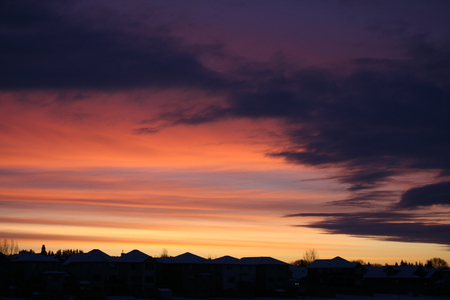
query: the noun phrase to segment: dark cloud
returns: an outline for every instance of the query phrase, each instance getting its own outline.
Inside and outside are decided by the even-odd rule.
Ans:
[[[429,206],[436,205],[450,205],[450,182],[446,181],[448,182],[444,182],[413,188],[403,193],[401,200],[398,204],[398,208],[413,208]]]
[[[327,203],[327,205],[348,206],[356,206],[362,208],[376,208],[380,206],[380,204],[387,203],[394,203],[398,202],[399,192],[382,190],[384,191],[370,190],[372,191],[359,191],[350,195],[348,198],[339,200],[331,201]]]
[[[67,14],[72,8],[68,2],[64,16],[52,1],[2,1],[2,14],[8,17],[1,18],[0,31],[0,66],[2,70],[0,77],[0,88],[5,90],[26,89],[90,88],[97,89],[112,89],[142,87],[187,87],[214,90],[223,88],[228,84],[219,74],[204,66],[199,60],[195,51],[182,46],[180,40],[172,37],[158,27],[147,27],[144,33],[132,34],[124,28],[111,26],[104,28],[95,24],[85,13]],[[103,14],[101,19],[95,22],[109,22]]]
[[[361,212],[357,213],[320,213],[316,214],[312,213],[289,215],[285,217],[324,217],[323,221],[319,221],[306,225],[295,225],[295,226],[321,229],[328,234],[343,234],[358,237],[369,237],[381,240],[388,241],[420,243],[432,243],[450,246],[450,242],[448,238],[448,233],[450,230],[450,224],[440,224],[432,220],[422,221],[416,219],[420,216],[415,215],[391,212]],[[445,218],[449,218],[449,213],[442,213],[441,216]]]
[[[413,36],[408,41],[408,55],[403,59],[385,59],[363,58],[354,61],[349,72],[341,74],[324,69],[310,68],[298,70],[275,68],[270,63],[265,72],[260,65],[252,72],[251,65],[247,65],[245,76],[245,88],[229,89],[228,102],[223,106],[212,106],[199,112],[180,112],[170,115],[174,124],[201,124],[227,118],[249,118],[253,119],[274,118],[284,121],[287,126],[286,134],[291,146],[268,154],[273,157],[280,157],[291,163],[323,167],[340,167],[343,174],[335,179],[349,186],[348,191],[358,191],[383,186],[395,176],[420,170],[440,170],[443,175],[450,173],[450,117],[450,76],[438,76],[450,73],[450,48],[445,45],[435,45]]]
[[[340,181],[352,184],[351,190],[356,190],[375,187],[392,176],[404,172],[405,168],[416,169],[431,169],[450,170],[450,160],[447,154],[450,150],[450,122],[446,115],[450,112],[450,94],[448,90],[431,81],[426,81],[407,74],[393,76],[390,72],[361,70],[341,80],[338,89],[332,93],[321,95],[311,101],[303,100],[300,90],[296,101],[307,101],[306,105],[293,105],[285,117],[291,123],[298,124],[299,129],[290,131],[289,135],[292,143],[292,148],[270,154],[276,157],[284,157],[288,162],[318,166],[341,166],[348,170]]]
[[[293,92],[281,90],[277,90],[275,91],[257,93],[250,93],[238,96],[237,98],[233,100],[232,106],[228,113],[233,115],[253,118],[270,117],[274,118],[281,117],[297,117],[302,110],[303,103],[297,99],[296,95]]]
[[[389,178],[397,173],[395,170],[388,170],[381,167],[374,166],[369,170],[369,165],[365,165],[366,169],[355,171],[348,171],[346,175],[341,176],[337,178],[340,182],[345,183],[351,184],[350,188],[347,189],[351,191],[356,191],[360,190],[369,189],[376,187],[383,183],[388,182]]]

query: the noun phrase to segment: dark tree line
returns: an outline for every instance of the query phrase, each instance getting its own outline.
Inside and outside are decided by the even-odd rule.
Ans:
[[[60,249],[55,252],[51,251],[48,251],[47,253],[46,248],[44,244],[41,249],[41,253],[40,254],[48,256],[53,256],[58,258],[63,257],[70,257],[70,256],[75,254],[84,253],[82,250],[76,249],[63,249],[65,250]]]
[[[0,240],[0,253],[5,254],[3,255],[9,256],[21,253],[37,253],[32,249],[19,249],[18,243],[14,239],[7,240],[9,239]],[[85,253],[81,250],[77,249],[60,249],[55,252],[51,251],[47,251],[45,245],[42,245],[40,254],[48,256],[53,256],[58,258],[63,257],[68,257],[72,255],[80,253]]]

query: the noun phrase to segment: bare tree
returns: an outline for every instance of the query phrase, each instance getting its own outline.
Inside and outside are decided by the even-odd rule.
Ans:
[[[161,255],[160,253],[160,258],[164,258],[169,257],[168,250],[165,248],[163,248]]]
[[[218,257],[216,256],[214,257],[210,254],[208,254],[206,259],[211,260],[212,260]]]
[[[310,250],[306,250],[303,256],[303,261],[305,262],[306,266],[308,266],[314,261],[320,257],[315,249],[308,249]]]
[[[447,262],[443,259],[435,257],[436,258],[432,258],[428,260],[427,259],[426,267],[431,268],[448,268],[449,266]]]
[[[1,253],[8,256],[11,255],[13,255],[19,253],[19,249],[18,244],[15,240],[11,239],[9,240],[5,238],[5,239],[2,240],[0,244],[0,253]]]

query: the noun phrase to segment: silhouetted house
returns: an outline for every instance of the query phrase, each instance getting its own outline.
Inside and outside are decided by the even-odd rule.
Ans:
[[[269,257],[245,257],[240,259],[243,265],[253,266],[255,267],[256,277],[257,294],[264,295],[268,295],[270,294],[278,296],[286,291],[290,287],[289,283],[291,278],[290,265],[286,263],[276,259]]]
[[[117,257],[111,256],[97,249],[95,249],[87,253],[81,253],[70,256],[63,264],[64,268],[77,280],[77,285],[74,289],[74,294],[79,295],[91,296],[106,295],[131,295],[140,297],[153,295],[156,288],[156,260],[141,251],[135,250]]]
[[[254,290],[256,286],[256,265],[246,263],[239,259],[229,256],[224,256],[213,260],[212,259],[212,264],[214,264],[217,275],[218,291],[221,295],[251,296],[254,294]]]
[[[366,267],[367,272],[364,276],[364,285],[371,288],[377,292],[400,293],[411,292],[415,292],[417,293],[426,291],[432,289],[438,288],[442,279],[437,269],[431,269],[421,266],[386,266],[382,267]]]
[[[72,285],[72,277],[67,272],[63,271],[46,271],[42,273],[42,282],[43,284],[42,297],[49,299],[61,298],[62,296],[70,294],[71,290],[69,287]]]
[[[319,285],[324,285],[332,287],[352,287],[361,286],[363,282],[363,276],[366,270],[360,263],[354,262],[350,262],[340,257],[336,257],[332,259],[317,259],[307,267],[308,271],[306,279],[308,284]]]
[[[155,295],[156,285],[156,260],[150,256],[138,250],[134,250],[128,253],[123,254],[114,260],[119,264],[119,269],[118,280],[124,287],[122,294],[138,296],[138,297],[151,296]]]
[[[119,275],[118,264],[116,259],[97,249],[94,249],[87,253],[81,253],[70,256],[63,264],[66,269],[77,281],[77,287],[75,287],[75,294],[82,296],[90,296],[114,294],[116,292]]]
[[[307,277],[308,271],[306,267],[300,267],[295,265],[291,265],[289,266],[291,274],[290,285],[293,286],[293,291],[295,291],[296,295],[304,294],[306,293],[306,289],[305,289],[303,284],[306,277]]]
[[[0,295],[5,296],[13,296],[15,295],[10,295],[11,278],[11,274],[12,270],[11,267],[11,263],[9,257],[1,253],[0,254]]]
[[[180,295],[190,297],[208,297],[216,295],[217,279],[214,273],[214,266],[211,261],[188,252],[175,257],[166,257],[157,259],[160,268],[159,275],[160,273],[158,286],[162,288],[168,288],[172,290],[175,295]]]
[[[39,254],[29,253],[22,252],[11,257],[11,285],[16,287],[16,296],[30,296],[32,293],[41,295],[47,290],[44,272],[51,271],[57,272],[61,270],[61,262],[57,259],[51,256],[47,256]],[[60,289],[62,289],[63,282],[61,280],[61,285]]]
[[[300,267],[295,265],[291,265],[289,266],[291,273],[291,280],[290,280],[293,284],[300,283],[305,279],[308,273],[308,269],[305,267]]]
[[[450,296],[450,268],[445,268],[447,269],[442,269],[440,272],[442,280],[442,286],[443,290],[447,291]]]

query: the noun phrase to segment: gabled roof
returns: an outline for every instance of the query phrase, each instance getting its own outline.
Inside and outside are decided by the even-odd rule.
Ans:
[[[160,263],[171,264],[207,264],[211,263],[211,261],[201,257],[188,252],[184,253],[175,257],[167,257],[159,258],[156,260]]]
[[[80,253],[72,255],[63,263],[63,265],[67,265],[71,263],[90,262],[111,262],[115,260],[115,259],[100,250],[96,249],[94,249],[87,253]]]
[[[9,261],[10,260],[8,256],[7,256],[2,253],[0,253],[0,260],[7,261]]]
[[[386,276],[384,272],[384,268],[386,267],[379,267],[367,266],[365,267],[367,271],[364,275],[364,278],[381,278]]]
[[[212,259],[212,263],[217,264],[225,264],[232,265],[243,264],[242,261],[237,258],[229,256],[222,256],[224,257],[217,258],[213,260]]]
[[[430,278],[434,275],[439,272],[440,269],[434,268],[427,268],[425,269],[429,272],[425,275],[425,278]]]
[[[338,256],[332,259],[318,259],[311,263],[308,267],[309,268],[352,268],[356,267],[359,263],[355,262],[355,263],[350,262]]]
[[[59,260],[52,256],[48,256],[40,254],[22,252],[18,254],[13,256],[11,259],[12,262],[60,262]]]
[[[275,259],[271,257],[243,257],[245,258],[241,258],[241,262],[246,264],[255,265],[288,265],[288,264],[282,261]]]
[[[117,258],[118,263],[119,262],[138,263],[144,262],[148,259],[151,258],[150,256],[138,250],[134,250],[124,254]]]
[[[165,257],[156,259],[159,263],[170,264],[223,264],[246,265],[289,265],[289,264],[271,257],[246,257],[239,259],[229,256],[225,256],[211,260],[206,259],[188,252],[175,257]]]
[[[382,267],[366,267],[367,271],[363,278],[421,278],[425,277],[428,278],[432,276],[435,272],[435,270],[426,268],[421,266],[386,266]]]

